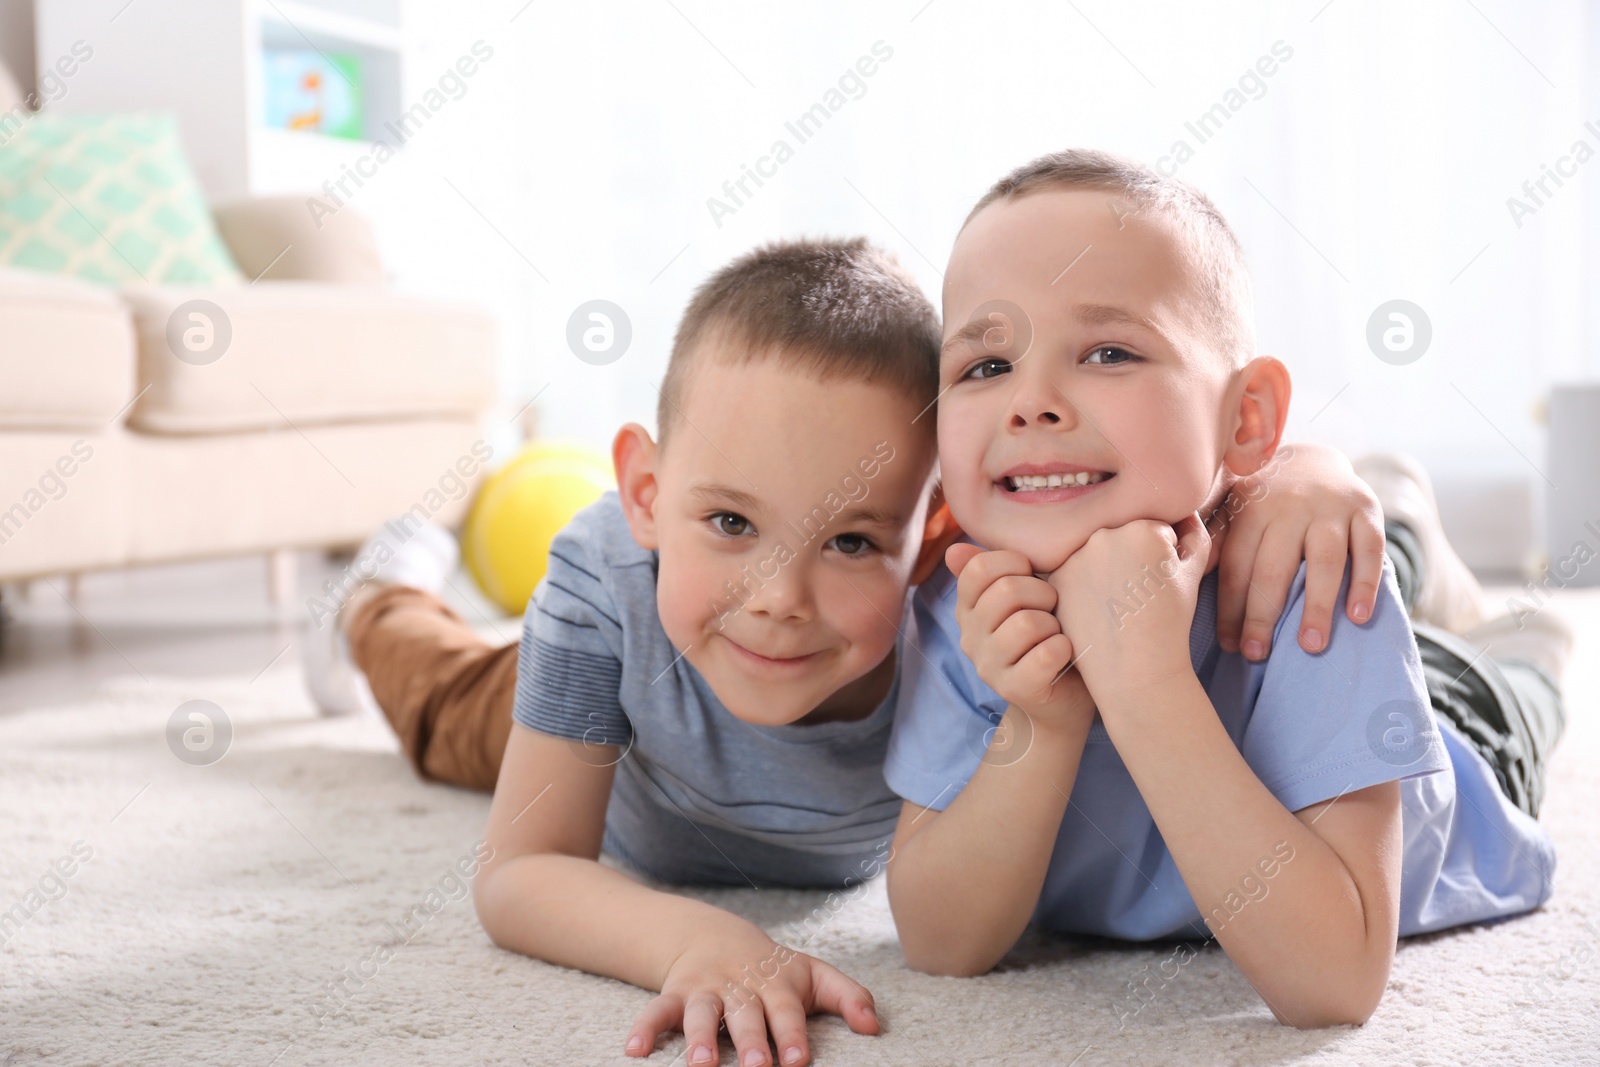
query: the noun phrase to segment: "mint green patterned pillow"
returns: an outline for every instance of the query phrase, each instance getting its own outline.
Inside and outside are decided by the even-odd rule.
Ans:
[[[31,116],[22,128],[0,142],[0,264],[78,277],[106,284],[132,283],[240,284],[244,279],[219,236],[196,179],[183,152],[175,118],[167,114],[65,115],[41,113]]]

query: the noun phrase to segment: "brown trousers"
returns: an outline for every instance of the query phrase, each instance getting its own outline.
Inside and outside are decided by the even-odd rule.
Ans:
[[[422,778],[484,791],[493,791],[511,729],[518,656],[516,643],[496,648],[477,636],[454,611],[433,595],[415,588],[390,586],[358,604],[345,628],[352,658],[365,675],[374,696]]]

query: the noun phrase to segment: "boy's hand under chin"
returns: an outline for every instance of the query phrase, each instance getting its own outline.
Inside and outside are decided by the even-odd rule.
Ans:
[[[1102,701],[1108,687],[1143,688],[1191,671],[1189,641],[1200,581],[1211,562],[1212,541],[1198,515],[1192,515],[1175,526],[1157,520],[1136,520],[1119,527],[1098,530],[1047,579],[1058,594],[1056,613],[1063,631],[1077,651],[1077,665],[1091,693]]]
[[[1084,731],[1094,715],[1093,701],[1074,665],[1076,655],[1073,642],[1065,636],[1058,615],[1058,591],[1034,574],[1027,558],[1017,551],[985,551],[972,544],[955,544],[946,551],[946,564],[958,578],[956,616],[962,633],[961,647],[985,683],[1027,716],[1035,729],[1081,725]]]

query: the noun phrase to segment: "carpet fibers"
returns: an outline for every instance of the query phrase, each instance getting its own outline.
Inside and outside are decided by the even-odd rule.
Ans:
[[[0,1064],[550,1064],[630,1064],[620,1051],[630,1021],[650,995],[623,984],[547,965],[495,948],[482,933],[457,870],[471,868],[489,803],[484,795],[420,783],[379,721],[315,719],[291,668],[254,679],[117,679],[81,705],[32,709],[0,720]],[[997,972],[980,979],[937,979],[910,973],[901,962],[881,880],[850,892],[696,891],[847,971],[875,991],[887,1032],[873,1039],[853,1035],[834,1017],[811,1021],[818,1064],[1467,1064],[1600,1062],[1600,730],[1595,707],[1600,690],[1600,595],[1564,596],[1560,607],[1580,628],[1579,656],[1568,678],[1571,724],[1553,765],[1544,817],[1560,859],[1554,900],[1534,916],[1412,940],[1400,948],[1386,997],[1366,1027],[1300,1032],[1279,1026],[1223,953],[1030,938]],[[232,738],[204,729],[174,712],[190,700],[207,700],[224,711]],[[675,1034],[646,1063],[683,1064],[683,1039]],[[174,755],[226,746],[225,757],[197,766]]]

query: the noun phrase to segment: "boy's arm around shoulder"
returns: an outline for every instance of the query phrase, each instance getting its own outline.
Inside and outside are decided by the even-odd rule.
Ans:
[[[1299,646],[1311,653],[1325,649],[1333,631],[1335,610],[1347,559],[1353,572],[1344,601],[1347,619],[1358,624],[1371,617],[1375,607],[1385,544],[1383,514],[1375,496],[1342,453],[1325,445],[1284,445],[1259,472],[1234,479],[1226,499],[1209,518],[1214,535],[1226,530],[1220,561],[1217,634],[1225,651],[1242,651],[1253,661],[1264,659],[1274,642],[1278,618],[1303,559],[1306,565],[1305,608],[1299,627]]]

